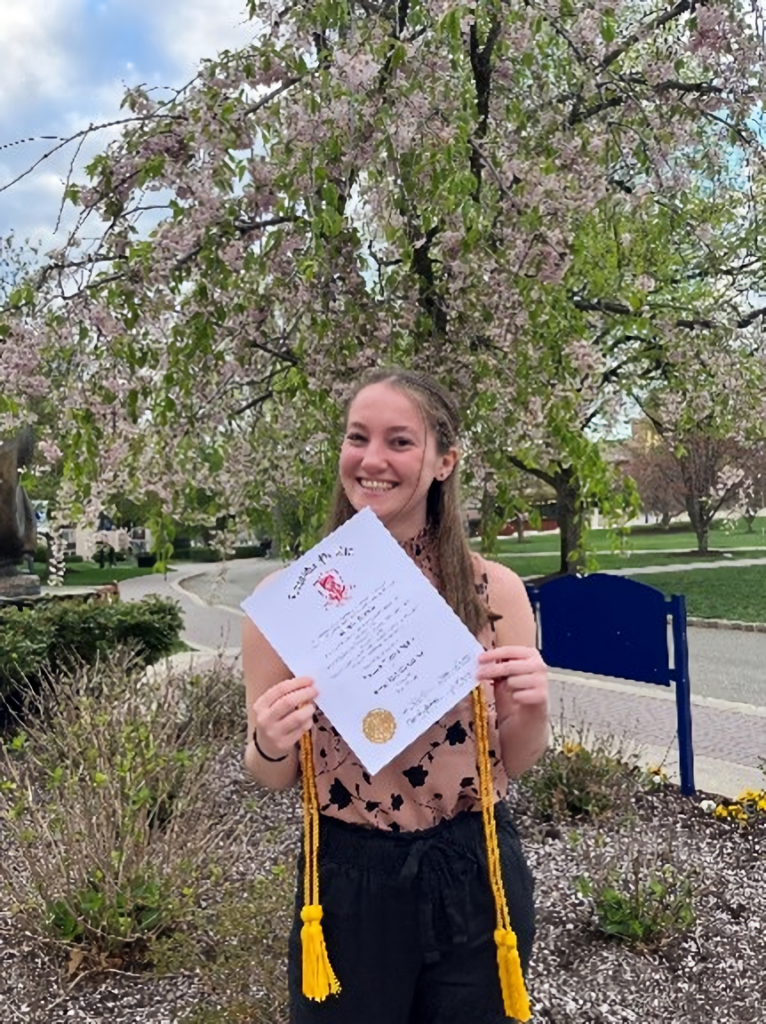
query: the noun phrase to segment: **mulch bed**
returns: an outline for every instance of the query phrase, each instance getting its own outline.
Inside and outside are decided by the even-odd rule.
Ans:
[[[537,881],[538,935],[529,984],[536,1024],[743,1024],[766,1021],[766,818],[747,828],[714,819],[698,807],[704,793],[689,801],[671,786],[654,793],[636,789],[624,811],[609,821],[557,824],[540,821],[522,792],[511,795],[517,821]],[[65,958],[20,929],[5,898],[0,896],[0,1002],[3,1024],[91,1024],[177,1024],[193,1006],[208,1005],[215,1021],[235,1020],[225,1016],[226,993],[212,992],[199,970],[158,979],[150,973],[111,971],[67,979]],[[584,874],[593,877],[611,866],[626,878],[635,859],[660,865],[671,860],[694,879],[695,924],[685,933],[637,950],[602,934],[596,927],[592,902],[578,892],[573,879]],[[300,838],[300,814],[296,793],[265,793],[242,777],[240,748],[224,754],[211,797],[211,814],[225,812],[227,829],[244,837],[237,873],[243,878],[267,872],[275,863],[292,863]],[[262,950],[252,948],[253,991],[257,991]],[[17,857],[0,826],[0,857]],[[284,1024],[254,1012],[249,1019],[267,1024]]]

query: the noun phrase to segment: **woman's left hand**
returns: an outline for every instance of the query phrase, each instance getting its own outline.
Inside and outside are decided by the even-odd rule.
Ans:
[[[538,650],[534,647],[520,646],[503,646],[483,652],[479,657],[477,681],[490,680],[494,685],[499,718],[505,717],[504,710],[509,711],[520,705],[527,707],[548,706],[548,679],[547,668]]]

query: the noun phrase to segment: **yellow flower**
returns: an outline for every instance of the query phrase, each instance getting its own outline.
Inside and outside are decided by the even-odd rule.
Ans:
[[[757,800],[760,794],[751,789],[746,789],[738,796],[737,801],[740,803]]]
[[[573,756],[582,750],[582,745],[574,741],[565,741],[562,745],[562,752],[568,757]]]
[[[721,804],[716,807],[714,812],[714,816],[720,818],[724,818],[728,817],[728,809],[725,805]]]

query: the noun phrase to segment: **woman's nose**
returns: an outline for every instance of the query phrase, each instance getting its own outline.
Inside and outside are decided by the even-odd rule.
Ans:
[[[372,441],[365,446],[361,465],[365,468],[372,469],[378,469],[386,464],[386,455],[385,448],[382,444]]]

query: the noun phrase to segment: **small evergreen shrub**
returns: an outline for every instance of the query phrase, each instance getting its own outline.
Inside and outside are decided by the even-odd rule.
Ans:
[[[33,558],[34,562],[43,565],[47,565],[50,557],[50,550],[47,544],[38,544],[35,549]]]
[[[271,546],[270,542],[263,541],[254,545],[245,545],[235,548],[234,558],[241,559],[259,557],[264,557],[269,553]]]
[[[107,656],[119,645],[132,646],[139,661],[148,666],[171,652],[178,642],[183,625],[182,613],[177,602],[150,595],[139,602],[112,603],[74,599],[56,599],[22,609],[12,608],[0,609],[0,702],[13,699],[22,683],[28,683],[34,690],[47,666],[55,674],[80,664],[90,665]]]

